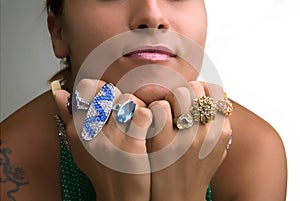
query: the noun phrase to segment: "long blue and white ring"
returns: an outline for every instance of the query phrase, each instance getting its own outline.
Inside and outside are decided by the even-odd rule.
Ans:
[[[85,120],[84,121],[83,128],[81,136],[83,140],[90,140],[96,137],[102,129],[105,124],[109,118],[112,108],[115,96],[115,87],[110,83],[106,83],[101,89],[89,105]],[[83,109],[86,110],[85,106]]]

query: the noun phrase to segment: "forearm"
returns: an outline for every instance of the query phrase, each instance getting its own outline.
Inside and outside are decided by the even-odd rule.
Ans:
[[[150,174],[139,175],[127,174],[123,173],[115,172],[113,177],[111,174],[110,179],[105,180],[103,179],[96,184],[95,188],[97,195],[97,201],[116,201],[120,200],[125,201],[135,201],[133,200],[142,201],[150,201]]]

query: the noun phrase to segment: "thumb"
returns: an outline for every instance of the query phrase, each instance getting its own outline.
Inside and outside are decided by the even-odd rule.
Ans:
[[[59,110],[59,115],[61,119],[66,126],[67,122],[71,121],[72,117],[68,111],[67,105],[68,99],[68,98],[70,95],[70,93],[65,90],[61,89],[61,87],[58,81],[55,81],[51,83],[51,87],[54,99]]]

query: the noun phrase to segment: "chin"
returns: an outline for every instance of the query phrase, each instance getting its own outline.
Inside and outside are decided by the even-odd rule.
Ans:
[[[148,105],[155,101],[162,100],[164,100],[166,96],[166,95],[170,93],[170,89],[165,88],[161,86],[153,85],[148,85],[140,88],[135,92],[134,91],[134,95]]]

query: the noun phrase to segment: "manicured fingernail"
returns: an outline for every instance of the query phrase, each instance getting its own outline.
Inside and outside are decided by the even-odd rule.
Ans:
[[[57,80],[54,81],[50,83],[52,84],[50,84],[53,96],[55,96],[55,94],[56,90],[60,90],[61,88],[60,82]]]

